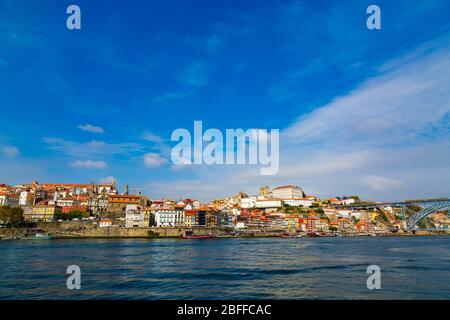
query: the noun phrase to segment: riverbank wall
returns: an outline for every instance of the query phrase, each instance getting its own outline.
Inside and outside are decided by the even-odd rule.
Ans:
[[[186,229],[192,230],[194,235],[202,235],[209,234],[215,236],[221,236],[226,234],[231,229],[219,228],[198,227],[190,228],[156,227],[134,228],[129,228],[117,226],[101,227],[87,221],[72,221],[68,222],[37,223],[34,227],[42,230],[50,234],[56,238],[181,238]],[[241,233],[240,237],[279,237],[283,235],[284,230],[257,230],[247,229]],[[21,238],[25,237],[29,229],[25,228],[0,228],[0,238]],[[449,235],[448,231],[417,231],[413,233],[392,233],[387,236],[416,236],[439,235]]]

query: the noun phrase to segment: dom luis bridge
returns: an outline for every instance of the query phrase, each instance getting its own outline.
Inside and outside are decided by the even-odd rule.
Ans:
[[[450,200],[447,198],[439,198],[437,199],[432,199],[410,200],[399,202],[386,202],[366,203],[347,205],[338,206],[338,208],[355,209],[372,209],[384,207],[392,207],[401,208],[403,216],[404,217],[408,206],[414,205],[421,207],[420,211],[416,212],[406,220],[406,228],[409,230],[414,230],[419,221],[432,214],[441,210],[450,209]]]

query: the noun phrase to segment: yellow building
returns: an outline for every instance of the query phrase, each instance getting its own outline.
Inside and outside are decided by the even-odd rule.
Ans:
[[[61,213],[62,212],[62,208],[58,206],[54,205],[50,205],[45,203],[43,204],[38,204],[34,206],[31,213],[31,217],[29,219],[30,222],[50,222],[55,220],[55,214]]]
[[[300,227],[299,220],[299,216],[297,215],[295,215],[291,214],[293,215],[289,215],[285,218],[287,221],[288,225],[288,229],[293,230],[295,230],[299,228]]]
[[[187,210],[185,211],[184,220],[184,226],[190,228],[197,225],[196,220],[197,218],[196,211],[192,210]]]
[[[371,212],[370,214],[370,218],[372,221],[376,219],[378,215],[378,213],[376,212]]]
[[[143,213],[144,217],[144,225],[145,227],[149,227],[150,225],[151,212],[151,208],[150,207],[146,207],[146,208],[141,209],[141,213]]]

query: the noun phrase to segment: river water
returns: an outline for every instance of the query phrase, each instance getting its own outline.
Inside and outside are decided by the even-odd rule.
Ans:
[[[177,239],[122,239],[14,241],[0,241],[0,299],[450,299],[450,237],[435,237],[343,238],[252,238],[187,240]],[[65,271],[69,265],[78,265],[81,270],[81,290],[68,290],[66,284],[68,276]],[[368,265],[378,265],[381,270],[381,290],[369,290],[366,285]]]

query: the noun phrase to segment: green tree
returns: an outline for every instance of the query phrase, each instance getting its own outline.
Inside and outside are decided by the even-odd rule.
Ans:
[[[3,223],[11,226],[12,227],[16,226],[23,222],[23,212],[22,208],[18,207],[14,207],[7,206],[3,207],[0,207],[0,219]]]
[[[71,210],[70,212],[64,215],[64,218],[71,220],[76,218],[79,219],[84,218],[82,217],[86,217],[89,215],[85,212],[83,212],[79,210]]]

